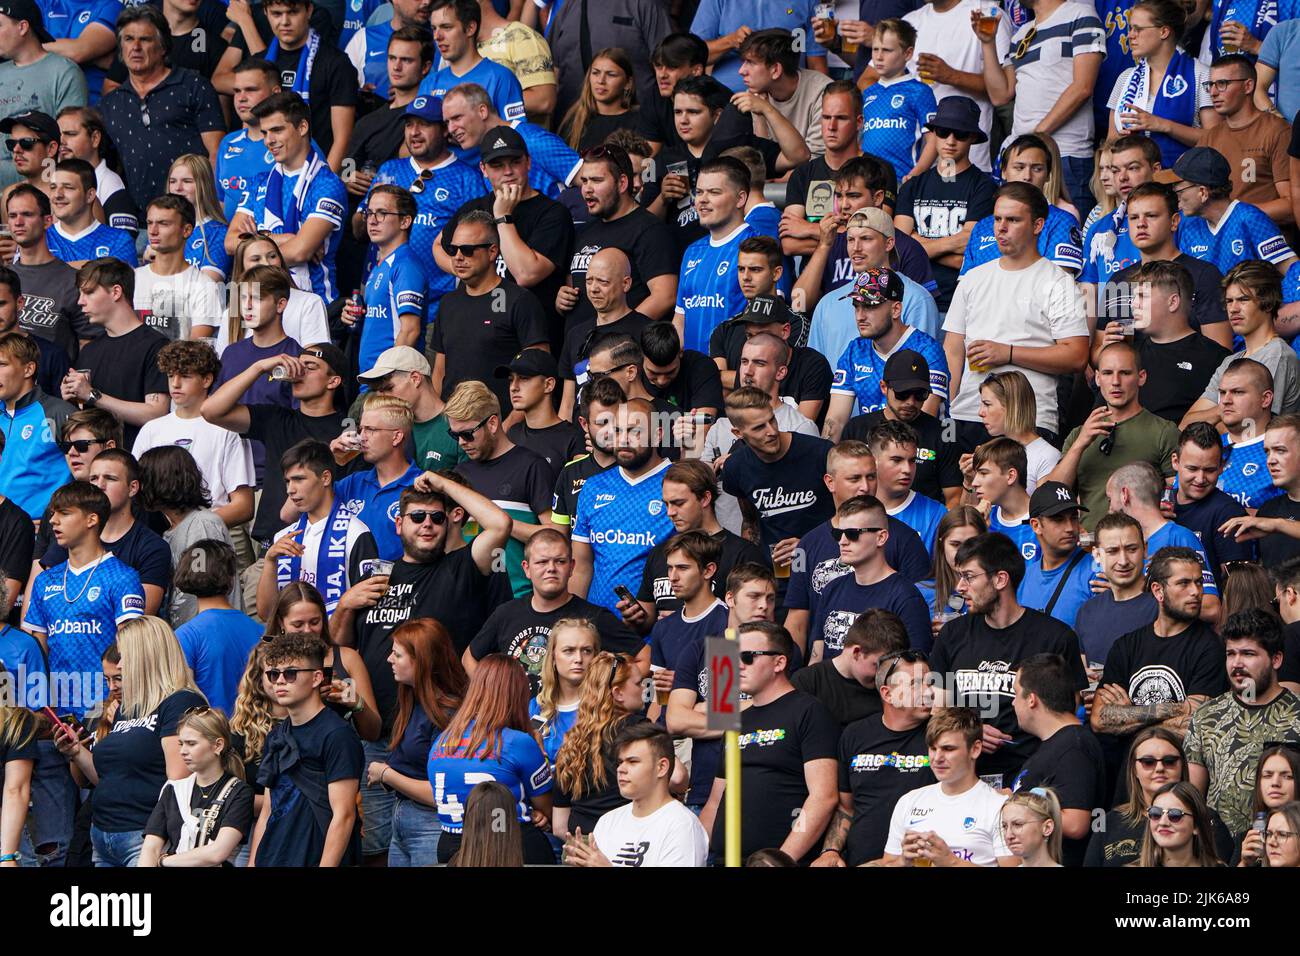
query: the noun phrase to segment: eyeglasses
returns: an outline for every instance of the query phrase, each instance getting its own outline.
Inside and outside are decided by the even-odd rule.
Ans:
[[[359,430],[360,434],[368,435],[380,432],[391,432],[401,430],[396,428],[390,427],[366,426],[362,426]]]
[[[911,401],[923,402],[929,398],[931,394],[930,389],[915,389],[906,391],[896,391],[895,395],[898,401],[902,402]]]
[[[785,656],[782,652],[769,650],[760,651],[746,650],[739,651],[740,662],[748,666],[754,664],[757,657],[769,657]]]
[[[445,511],[434,511],[417,510],[409,512],[402,516],[405,521],[409,521],[417,526],[423,524],[427,520],[431,521],[434,526],[441,526],[447,522],[447,516]]]
[[[1247,78],[1236,78],[1232,79],[1210,80],[1201,83],[1202,89],[1207,92],[1213,91],[1224,92],[1233,83],[1245,82]]]
[[[1284,842],[1300,835],[1296,831],[1272,829],[1265,829],[1264,834],[1265,840],[1271,842]]]
[[[1149,756],[1144,756],[1135,758],[1136,762],[1148,770],[1153,769],[1158,762],[1163,768],[1173,768],[1181,763],[1183,757],[1176,755],[1166,755],[1161,757]]]
[[[6,145],[11,153],[20,148],[25,151],[31,151],[38,145],[44,145],[49,141],[34,137],[18,137],[5,139]]]
[[[375,219],[382,223],[387,218],[391,216],[400,218],[402,213],[395,211],[376,209],[367,209],[362,214],[364,220]]]
[[[964,142],[972,140],[975,134],[970,132],[956,130],[940,127],[933,127],[932,131],[938,139],[956,138],[959,142]]]
[[[76,439],[78,440],[62,441],[57,442],[57,446],[62,454],[67,455],[73,448],[80,454],[86,454],[92,445],[105,445],[106,441],[94,439]]]
[[[877,667],[878,671],[877,686],[887,685],[889,677],[900,663],[929,663],[928,655],[923,651],[912,649],[907,649],[888,653],[880,657]]]
[[[637,363],[624,363],[624,364],[616,366],[604,371],[598,371],[588,368],[588,378],[589,382],[594,382],[613,374],[618,371],[636,364]]]
[[[456,244],[452,243],[445,246],[451,256],[455,256],[459,255],[468,258],[472,257],[477,251],[489,249],[493,243]]]
[[[857,542],[864,533],[876,533],[885,530],[883,527],[868,527],[864,528],[832,528],[831,533],[835,541],[838,542],[846,537],[852,542]]]
[[[1190,816],[1190,812],[1177,808],[1165,808],[1153,806],[1147,810],[1147,817],[1152,821],[1158,821],[1167,816],[1170,822],[1176,824],[1180,822],[1186,817]]]
[[[957,577],[961,581],[967,584],[973,583],[977,578],[988,575],[988,573],[983,571],[973,572],[960,572]]]
[[[268,668],[264,672],[266,678],[273,684],[279,683],[282,676],[286,683],[294,683],[300,674],[305,673],[313,673],[321,668]]]
[[[422,169],[419,174],[417,179],[413,182],[409,188],[409,192],[414,195],[422,194],[425,190],[427,184],[433,177],[433,169]]]
[[[466,442],[472,440],[476,432],[484,426],[489,421],[492,416],[490,415],[471,428],[466,430],[460,431],[448,428],[448,434],[455,442]]]

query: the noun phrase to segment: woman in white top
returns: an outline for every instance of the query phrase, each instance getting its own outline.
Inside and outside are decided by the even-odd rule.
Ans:
[[[1051,789],[1034,787],[1030,790],[1015,792],[1001,807],[1001,825],[1004,842],[1012,855],[1019,858],[1021,867],[1061,867],[1062,847],[1061,813],[1058,799]]]
[[[213,169],[207,157],[194,154],[186,154],[176,158],[168,171],[167,192],[188,199],[195,211],[195,226],[185,246],[185,260],[219,283],[226,283],[230,266],[230,257],[224,249],[227,225],[222,208],[216,197]]]
[[[1007,436],[1025,445],[1027,460],[1026,491],[1032,494],[1039,480],[1049,473],[1060,459],[1060,452],[1036,432],[1036,396],[1028,380],[1019,370],[990,373],[980,386],[980,406],[978,414],[991,437]],[[973,454],[964,454],[958,462],[964,476],[964,485],[969,487],[974,475]]]
[[[1213,110],[1208,90],[1202,85],[1209,80],[1209,68],[1178,48],[1187,20],[1183,6],[1173,0],[1139,0],[1129,14],[1129,42],[1136,64],[1118,77],[1107,104],[1111,114],[1108,142],[1132,133],[1146,133],[1160,145],[1163,167],[1170,168],[1186,149],[1196,143],[1202,130],[1218,125],[1220,118]]]
[[[304,346],[331,343],[325,304],[320,296],[312,292],[293,288],[291,279],[290,296],[282,320],[285,335]],[[246,272],[259,265],[268,265],[283,269],[287,268],[276,242],[262,234],[251,234],[240,241],[233,257],[232,277],[238,283]],[[232,295],[227,320],[219,325],[215,345],[219,356],[231,342],[252,334],[244,329],[237,300]]]

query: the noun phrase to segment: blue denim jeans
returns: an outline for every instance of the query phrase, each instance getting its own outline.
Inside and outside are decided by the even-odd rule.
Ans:
[[[99,868],[122,867],[136,867],[142,847],[144,834],[142,830],[111,833],[102,830],[92,824],[91,833],[94,867]]]
[[[437,865],[437,849],[441,833],[441,827],[437,812],[434,808],[398,795],[393,804],[391,822],[391,840],[388,850],[388,867],[423,867]]]
[[[64,866],[68,847],[72,834],[77,800],[77,787],[71,776],[67,762],[58,752],[52,740],[39,740],[37,744],[38,756],[33,769],[31,788],[31,812],[21,839],[22,865],[50,866],[59,867]]]
[[[1080,215],[1080,223],[1085,221],[1090,211],[1097,204],[1089,185],[1095,167],[1092,157],[1062,157],[1062,186],[1067,198],[1074,204]]]
[[[362,856],[374,856],[386,852],[391,844],[393,808],[395,793],[379,785],[370,786],[365,784],[366,775],[363,769],[361,792],[362,822]],[[368,767],[372,761],[387,762],[390,754],[384,741],[362,741],[364,754],[364,767]]]

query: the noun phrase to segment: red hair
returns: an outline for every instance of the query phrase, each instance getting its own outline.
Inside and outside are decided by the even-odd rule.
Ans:
[[[490,654],[481,661],[470,681],[463,703],[446,729],[437,739],[432,749],[434,756],[488,759],[500,754],[502,730],[512,729],[537,738],[528,714],[529,686],[527,675],[518,663],[504,654]]]
[[[446,727],[465,695],[468,679],[448,632],[440,622],[432,618],[420,618],[403,623],[392,632],[393,643],[401,645],[405,653],[412,658],[414,673],[413,685],[399,684],[397,691],[398,707],[390,743],[391,750],[402,738],[417,702],[438,729]]]

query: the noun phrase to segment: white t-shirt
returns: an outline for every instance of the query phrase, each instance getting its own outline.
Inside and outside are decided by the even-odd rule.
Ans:
[[[977,0],[962,0],[947,12],[938,13],[930,2],[907,14],[903,18],[914,26],[917,32],[914,56],[908,63],[908,70],[916,76],[918,57],[924,53],[935,54],[955,70],[983,75],[983,47],[971,27],[971,12],[980,9]],[[980,127],[986,134],[991,130],[993,107],[987,96],[977,96],[948,84],[936,83],[931,87],[937,102],[954,95],[966,96],[975,101],[980,109]],[[1011,34],[1007,17],[999,16],[996,49],[999,62],[1004,61],[1010,48]],[[970,161],[986,173],[992,168],[989,146],[987,142],[973,145],[970,152]],[[863,146],[870,152],[870,132]]]
[[[320,296],[312,292],[291,288],[288,302],[282,318],[282,324],[286,335],[304,347],[331,342],[325,304]],[[220,356],[229,344],[229,320],[224,314],[218,327],[215,348]],[[252,336],[252,330],[245,330],[245,338]]]
[[[213,508],[222,507],[230,502],[231,492],[241,487],[257,488],[251,451],[248,441],[236,433],[200,418],[182,419],[172,412],[162,417],[151,420],[141,427],[131,452],[138,459],[144,452],[153,448],[171,445],[183,446],[195,460],[209,489]]]
[[[124,181],[118,174],[108,167],[106,160],[101,160],[95,170],[96,176],[96,193],[101,205],[118,192],[125,189]]]
[[[219,326],[225,317],[221,286],[194,266],[187,266],[182,272],[169,276],[158,275],[149,264],[138,267],[135,272],[134,306],[147,326],[163,333],[169,340],[190,339],[194,325]]]
[[[707,864],[708,838],[698,818],[682,804],[671,799],[667,804],[645,817],[635,817],[630,803],[602,815],[594,826],[593,837],[599,850],[617,867],[702,867]]]
[[[884,853],[901,857],[903,836],[909,830],[935,833],[947,843],[956,857],[980,866],[996,866],[998,857],[1012,856],[1003,841],[1000,822],[1000,809],[1008,798],[981,780],[970,789],[954,797],[944,793],[939,782],[910,792],[900,798],[893,811]]]
[[[1039,481],[1043,480],[1054,468],[1061,458],[1061,452],[1040,436],[1025,446],[1027,461],[1026,488],[1027,492],[1032,495]]]
[[[1017,347],[1049,347],[1062,338],[1090,335],[1082,296],[1078,294],[1074,278],[1049,260],[1041,257],[1033,265],[1017,271],[1005,269],[1003,259],[992,260],[969,271],[958,284],[944,322],[944,331],[963,334],[967,340],[989,340]],[[1032,385],[1037,401],[1036,426],[1055,432],[1058,425],[1057,376],[1010,364],[974,371],[968,365],[963,371],[959,394],[951,401],[951,416],[962,421],[979,421],[979,385],[990,372],[1014,370],[1022,372]]]
[[[1011,40],[1011,52],[1002,59],[1002,64],[1016,67],[1016,90],[1012,138],[1033,131],[1054,107],[1073,80],[1073,57],[1093,53],[1106,55],[1106,37],[1095,6],[1069,0],[1042,22],[1035,20],[1022,25]],[[1089,97],[1053,134],[1062,156],[1091,158],[1094,123],[1092,101]]]
[[[301,560],[301,571],[300,580],[315,586],[320,590],[324,590],[315,580],[319,549],[324,538],[329,521],[329,515],[314,523],[309,522],[300,543],[305,547]],[[358,516],[353,515],[347,526],[344,565],[345,581],[344,590],[358,582],[351,580],[356,546],[363,536],[370,535],[370,529]],[[277,541],[296,528],[296,523],[275,532],[273,540]],[[367,577],[372,569],[366,566],[370,562],[362,560],[357,578]]]

